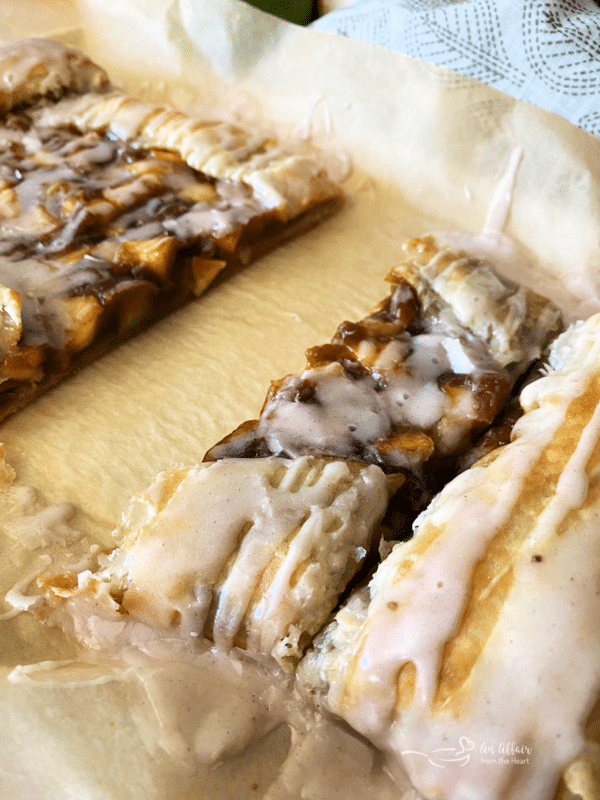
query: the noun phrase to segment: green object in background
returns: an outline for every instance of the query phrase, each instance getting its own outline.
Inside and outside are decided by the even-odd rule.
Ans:
[[[252,5],[262,10],[294,23],[304,25],[312,21],[313,17],[313,0],[246,0]]]

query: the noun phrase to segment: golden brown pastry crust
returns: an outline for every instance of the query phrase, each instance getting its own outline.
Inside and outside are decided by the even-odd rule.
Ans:
[[[555,344],[550,357],[553,371],[527,386],[520,397],[525,412],[515,429],[512,441],[485,456],[445,488],[416,522],[414,539],[396,546],[380,566],[367,589],[351,598],[300,665],[301,680],[308,693],[404,762],[415,785],[427,797],[460,797],[462,790],[477,798],[581,798],[596,800],[600,789],[599,706],[600,678],[597,631],[599,558],[597,540],[600,463],[600,349],[598,345],[600,314],[567,332]],[[453,773],[435,763],[434,753],[459,741],[461,734],[477,745],[489,743],[513,742],[527,757],[501,760],[473,755]]]
[[[175,110],[150,105],[111,90],[105,73],[84,56],[55,42],[33,40],[13,45],[0,53],[0,85],[6,87],[0,98],[0,323],[0,420],[80,366],[203,291],[212,281],[312,226],[339,207],[342,197],[339,187],[328,178],[314,153],[294,153],[275,141],[220,122],[198,122]]]
[[[37,98],[43,96],[60,97],[66,90],[81,93],[101,91],[109,86],[109,79],[105,72],[82,53],[72,48],[68,48],[57,42],[44,39],[30,39],[5,46],[0,53],[0,113],[4,113],[18,106],[31,103]]]
[[[384,512],[388,497],[387,479],[376,466],[306,458],[290,460],[273,458],[259,460],[229,460],[161,473],[147,490],[133,497],[115,534],[120,542],[107,563],[82,589],[75,575],[55,575],[42,579],[54,607],[64,599],[73,602],[110,594],[123,617],[184,636],[203,636],[225,651],[237,647],[259,659],[273,657],[285,670],[292,671],[306,646],[328,618],[345,587],[360,568],[376,539],[376,526]]]

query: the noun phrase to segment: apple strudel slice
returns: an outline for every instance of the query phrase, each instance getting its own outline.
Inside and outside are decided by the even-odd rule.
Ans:
[[[314,224],[340,206],[341,190],[326,174],[315,152],[293,151],[274,140],[222,122],[197,121],[180,112],[146,103],[112,89],[105,73],[84,56],[55,42],[29,39],[0,51],[0,406],[0,420],[83,363],[197,295],[228,268],[239,266]]]
[[[536,359],[549,340],[560,328],[560,312],[549,300],[499,275],[489,263],[438,243],[432,235],[410,240],[404,247],[407,258],[386,277],[394,286],[392,294],[361,322],[342,322],[331,343],[307,350],[307,367],[300,375],[290,375],[271,385],[259,420],[247,422],[207,452],[206,459],[276,455],[291,457],[305,454],[359,460],[380,465],[386,472],[402,471],[419,475],[422,465],[448,458],[469,447],[475,435],[490,425],[503,406],[517,377]]]
[[[373,542],[374,531],[387,505],[389,480],[376,466],[301,457],[297,459],[229,460],[160,474],[149,489],[133,498],[116,533],[120,543],[99,572],[45,577],[42,583],[55,604],[66,603],[65,611],[89,602],[86,626],[101,606],[121,614],[120,620],[139,621],[172,635],[204,637],[226,652],[237,647],[256,657],[272,657],[285,669],[291,669],[315,634],[326,621],[347,584],[360,567]]]
[[[325,708],[344,719],[388,753],[393,763],[401,764],[420,793],[429,800],[550,800],[554,797],[579,797],[594,800],[600,796],[599,698],[600,694],[600,546],[597,523],[600,505],[600,319],[600,314],[562,334],[552,347],[549,374],[528,385],[521,394],[524,415],[515,425],[512,442],[492,452],[451,482],[417,521],[413,540],[397,545],[381,564],[369,586],[353,596],[299,666],[302,685]]]

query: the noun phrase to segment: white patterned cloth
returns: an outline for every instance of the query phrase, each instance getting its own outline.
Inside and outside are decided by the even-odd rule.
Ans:
[[[362,0],[318,19],[312,27],[367,41],[426,61],[444,66],[555,113],[595,134],[600,134],[600,3],[592,0],[447,0]]]

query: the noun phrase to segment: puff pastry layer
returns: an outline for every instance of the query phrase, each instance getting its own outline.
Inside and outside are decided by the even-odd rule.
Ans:
[[[226,652],[237,646],[255,657],[271,656],[285,669],[292,669],[309,642],[325,622],[345,587],[362,565],[373,541],[375,528],[385,510],[389,494],[385,477],[378,467],[303,457],[298,459],[230,460],[160,474],[149,489],[133,498],[115,535],[121,544],[112,552],[104,569],[87,576],[70,575],[45,577],[44,585],[55,603],[75,603],[102,598],[125,619],[141,621],[156,628],[209,639]]]
[[[0,51],[0,347],[0,420],[91,358],[200,293],[224,270],[241,266],[277,244],[313,225],[341,205],[341,190],[327,176],[314,153],[294,152],[273,140],[221,122],[200,122],[167,107],[157,107],[112,90],[106,74],[86,57],[55,42],[31,40]]]
[[[599,797],[600,785],[597,700],[600,692],[600,639],[598,635],[600,556],[597,519],[600,512],[600,315],[560,336],[552,349],[550,374],[526,386],[520,398],[525,413],[514,428],[512,442],[495,450],[450,483],[416,522],[414,539],[397,545],[379,568],[369,586],[353,596],[299,667],[303,684],[324,708],[341,716],[402,764],[417,789],[428,799],[548,800],[567,789],[589,800]]]

